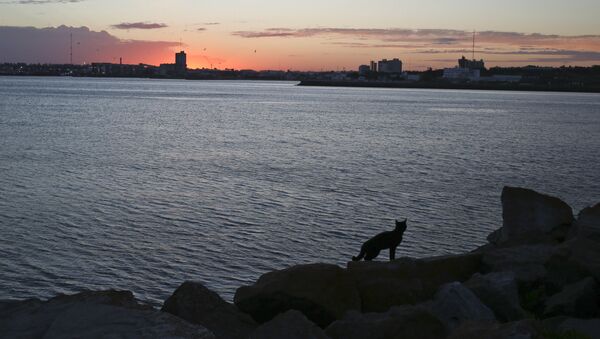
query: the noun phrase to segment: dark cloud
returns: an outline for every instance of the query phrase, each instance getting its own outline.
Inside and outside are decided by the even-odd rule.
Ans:
[[[209,22],[202,24],[205,25],[210,26],[213,25],[220,25],[220,23],[218,22]]]
[[[196,31],[198,31],[202,32],[207,30],[207,28],[201,27],[196,29],[198,30]]]
[[[179,46],[178,42],[162,41],[122,40],[104,31],[92,31],[86,27],[69,27],[65,26],[44,28],[0,26],[0,62],[54,63],[65,63],[69,61],[70,35],[73,35],[74,49],[74,63],[93,62],[118,62],[119,58],[123,57],[124,62],[133,63],[148,63],[153,64],[163,62],[171,62],[173,55],[171,48]]]
[[[162,23],[154,23],[140,22],[137,22],[133,23],[123,23],[112,25],[111,27],[115,29],[127,30],[132,29],[139,29],[146,30],[155,29],[159,29],[168,27],[166,24]]]

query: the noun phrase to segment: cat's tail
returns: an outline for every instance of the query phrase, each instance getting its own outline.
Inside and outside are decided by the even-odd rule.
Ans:
[[[353,262],[354,261],[358,261],[362,260],[366,253],[365,251],[361,249],[361,251],[359,255],[355,257],[352,257]]]

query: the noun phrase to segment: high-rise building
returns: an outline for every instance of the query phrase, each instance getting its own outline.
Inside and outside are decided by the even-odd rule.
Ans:
[[[370,70],[374,72],[377,72],[378,71],[377,64],[375,61],[371,61],[370,64]]]
[[[187,70],[187,57],[186,52],[182,51],[178,53],[176,53],[175,66],[178,72],[185,73]]]

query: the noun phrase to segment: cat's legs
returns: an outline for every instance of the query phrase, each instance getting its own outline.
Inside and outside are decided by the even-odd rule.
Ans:
[[[392,247],[391,249],[390,247],[390,254],[389,252],[390,257],[390,261],[396,260],[395,259],[395,255],[396,247]]]

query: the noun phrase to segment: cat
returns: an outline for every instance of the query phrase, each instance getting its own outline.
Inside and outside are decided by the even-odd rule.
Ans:
[[[393,231],[385,232],[381,233],[370,239],[363,244],[359,256],[351,258],[354,261],[359,261],[364,258],[366,261],[370,261],[377,257],[382,249],[389,249],[390,253],[390,260],[394,260],[396,248],[399,246],[403,238],[403,234],[407,228],[407,219],[401,222],[397,220],[395,222],[396,226]]]

